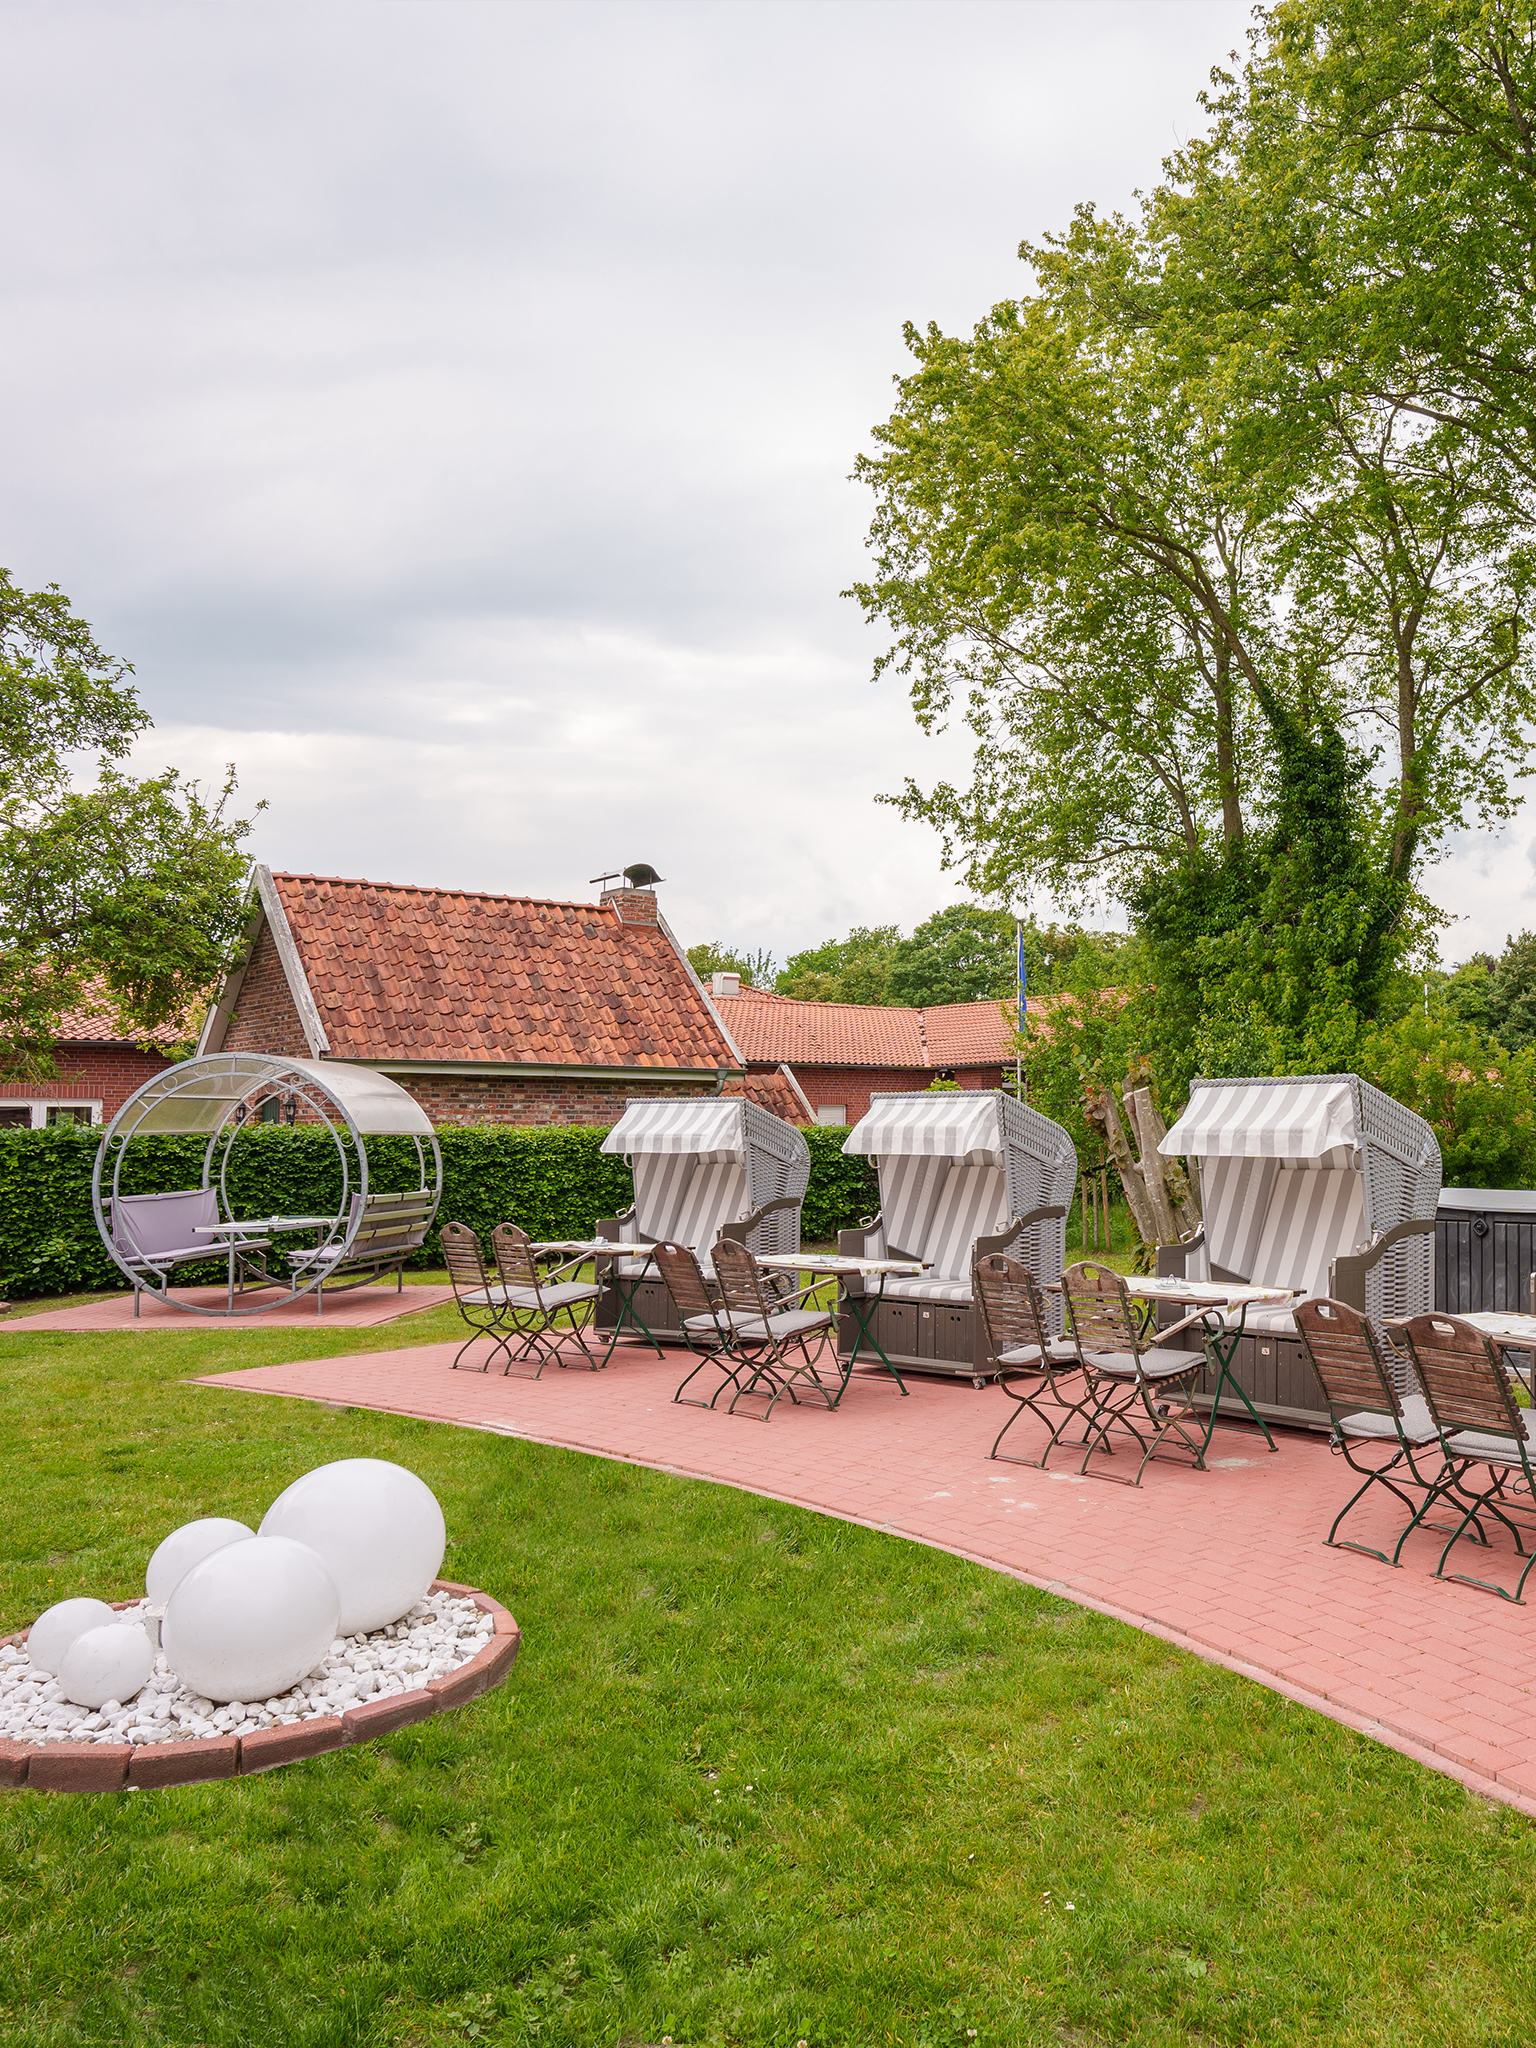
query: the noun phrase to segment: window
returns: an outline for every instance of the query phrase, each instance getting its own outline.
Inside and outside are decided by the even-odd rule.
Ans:
[[[90,1126],[94,1120],[91,1105],[48,1105],[46,1109],[46,1122],[48,1126],[75,1124]]]
[[[816,1120],[818,1124],[841,1126],[847,1122],[844,1104],[824,1104],[816,1107]]]
[[[30,1128],[32,1120],[30,1106],[0,1106],[0,1129],[9,1128]]]

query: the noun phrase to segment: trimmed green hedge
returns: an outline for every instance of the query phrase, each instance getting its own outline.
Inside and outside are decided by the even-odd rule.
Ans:
[[[498,1222],[514,1219],[535,1237],[588,1236],[599,1217],[619,1213],[632,1202],[632,1178],[622,1159],[599,1152],[603,1129],[581,1126],[470,1125],[440,1129],[445,1185],[440,1219],[466,1222],[485,1239]],[[89,1183],[100,1134],[70,1125],[40,1130],[0,1131],[0,1289],[11,1299],[125,1285],[94,1230]],[[248,1130],[232,1154],[228,1188],[234,1213],[320,1213],[337,1207],[342,1184],[334,1142],[324,1130],[276,1126]],[[813,1167],[802,1227],[807,1242],[823,1242],[877,1206],[874,1175],[863,1161],[841,1156],[844,1129],[809,1128]],[[128,1193],[197,1186],[206,1142],[196,1137],[164,1137],[135,1143],[123,1184]],[[370,1144],[371,1185],[379,1192],[419,1185],[414,1146],[406,1139],[380,1140]],[[411,1262],[419,1267],[442,1264],[435,1233]],[[178,1282],[222,1277],[223,1266],[211,1263],[206,1269],[178,1269]]]

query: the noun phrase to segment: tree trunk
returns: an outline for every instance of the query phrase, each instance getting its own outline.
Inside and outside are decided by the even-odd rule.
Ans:
[[[1107,1087],[1092,1087],[1086,1092],[1085,1105],[1089,1114],[1103,1128],[1109,1153],[1120,1176],[1125,1195],[1138,1231],[1145,1243],[1154,1244],[1159,1241],[1145,1183],[1125,1133],[1114,1091]]]
[[[1172,1242],[1195,1231],[1202,1220],[1199,1198],[1179,1160],[1163,1157],[1159,1149],[1167,1128],[1153,1102],[1149,1087],[1141,1086],[1128,1093],[1141,1148],[1141,1170],[1161,1229],[1160,1203],[1153,1183],[1161,1192],[1161,1207],[1168,1211],[1169,1235],[1158,1242]]]

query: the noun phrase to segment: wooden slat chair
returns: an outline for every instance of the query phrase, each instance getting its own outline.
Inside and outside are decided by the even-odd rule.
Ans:
[[[1187,1456],[1196,1469],[1204,1469],[1203,1433],[1190,1398],[1193,1383],[1206,1368],[1205,1352],[1167,1348],[1165,1340],[1202,1321],[1198,1310],[1158,1334],[1159,1344],[1145,1344],[1138,1319],[1120,1275],[1101,1265],[1087,1261],[1066,1268],[1062,1282],[1074,1342],[1085,1373],[1088,1388],[1087,1445],[1079,1471],[1086,1473],[1095,1450],[1113,1454],[1112,1431],[1123,1431],[1142,1452],[1134,1479],[1121,1480],[1118,1474],[1096,1472],[1092,1475],[1139,1486],[1147,1464],[1157,1455]]]
[[[1326,1297],[1300,1303],[1294,1310],[1296,1335],[1323,1391],[1333,1426],[1329,1445],[1363,1481],[1334,1519],[1326,1540],[1330,1546],[1351,1548],[1397,1567],[1405,1538],[1416,1525],[1429,1491],[1437,1484],[1443,1464],[1438,1430],[1422,1393],[1400,1397],[1370,1321],[1358,1309]],[[1336,1536],[1341,1523],[1374,1486],[1382,1486],[1409,1510],[1409,1517],[1391,1553]]]
[[[364,1200],[354,1197],[347,1234],[340,1243],[286,1254],[295,1286],[319,1270],[321,1278],[316,1289],[318,1314],[322,1314],[325,1290],[343,1291],[395,1273],[398,1291],[403,1291],[403,1269],[410,1255],[424,1244],[436,1210],[436,1197],[426,1188],[402,1192],[371,1194]]]
[[[693,1246],[673,1240],[660,1240],[653,1247],[654,1261],[678,1311],[679,1323],[685,1343],[698,1360],[674,1392],[673,1403],[712,1408],[728,1385],[740,1391],[739,1367],[745,1356],[725,1315],[718,1286],[707,1278]],[[721,1367],[721,1382],[708,1400],[686,1395],[685,1388],[711,1362]]]
[[[1444,1459],[1443,1469],[1414,1522],[1422,1522],[1429,1507],[1441,1498],[1464,1510],[1440,1556],[1434,1576],[1456,1579],[1522,1605],[1525,1582],[1536,1562],[1536,1549],[1527,1559],[1513,1593],[1493,1582],[1444,1570],[1453,1546],[1469,1530],[1486,1543],[1483,1516],[1490,1516],[1512,1534],[1518,1555],[1527,1554],[1521,1530],[1511,1515],[1530,1513],[1536,1492],[1532,1461],[1536,1454],[1536,1414],[1519,1406],[1511,1375],[1488,1338],[1469,1323],[1453,1316],[1430,1313],[1387,1324],[1390,1335],[1407,1349],[1438,1432]],[[1481,1487],[1470,1476],[1480,1469],[1488,1474]]]
[[[768,1421],[777,1402],[786,1392],[797,1405],[798,1393],[814,1393],[830,1408],[836,1406],[844,1385],[840,1374],[833,1387],[822,1382],[815,1365],[835,1328],[832,1313],[797,1305],[817,1292],[818,1281],[790,1298],[797,1306],[787,1306],[785,1297],[764,1288],[764,1277],[746,1245],[723,1237],[714,1246],[713,1264],[721,1299],[719,1319],[731,1329],[733,1350],[742,1356],[738,1388],[726,1411],[733,1414],[742,1399],[767,1394],[767,1405],[761,1419]],[[819,1339],[813,1355],[811,1339]]]
[[[1086,1428],[1087,1385],[1075,1341],[1052,1338],[1045,1302],[1031,1273],[1020,1261],[995,1252],[977,1257],[973,1271],[973,1290],[986,1332],[987,1364],[1005,1393],[1018,1404],[999,1432],[988,1457],[1043,1468],[1074,1416]],[[1002,1440],[1027,1409],[1046,1426],[1049,1438],[1039,1458],[999,1452]],[[1070,1441],[1075,1449],[1087,1444],[1087,1435]],[[1056,1412],[1054,1420],[1041,1403],[1048,1403]]]
[[[480,1243],[475,1233],[462,1223],[450,1223],[438,1234],[460,1314],[472,1331],[451,1364],[457,1370],[470,1348],[485,1336],[493,1339],[493,1349],[475,1369],[485,1372],[498,1352],[504,1356],[504,1372],[510,1370],[513,1360],[507,1328],[513,1306],[499,1282],[493,1282],[486,1270]]]
[[[542,1273],[526,1233],[513,1223],[502,1223],[493,1230],[492,1245],[500,1287],[509,1308],[509,1329],[521,1340],[515,1358],[538,1357],[538,1366],[529,1377],[538,1378],[546,1361],[564,1366],[572,1362],[562,1355],[561,1347],[566,1336],[574,1335],[587,1366],[598,1371],[607,1360],[595,1358],[586,1343],[580,1312],[585,1304],[588,1324],[601,1292],[599,1284],[561,1280],[559,1276],[582,1265],[585,1254]]]

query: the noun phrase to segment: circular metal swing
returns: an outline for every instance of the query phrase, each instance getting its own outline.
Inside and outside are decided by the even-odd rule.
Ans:
[[[118,1111],[103,1135],[93,1169],[92,1200],[96,1225],[109,1255],[134,1288],[136,1316],[143,1292],[186,1313],[217,1317],[266,1313],[314,1293],[321,1314],[326,1291],[341,1292],[393,1273],[403,1282],[404,1260],[425,1241],[443,1189],[441,1151],[432,1124],[418,1102],[395,1082],[369,1068],[251,1053],[219,1053],[179,1063],[140,1087]],[[322,1124],[331,1136],[340,1166],[341,1194],[333,1213],[235,1218],[229,1192],[229,1162],[242,1135],[263,1124]],[[207,1133],[200,1186],[153,1193],[122,1193],[123,1169],[133,1143],[143,1137]],[[419,1187],[383,1195],[370,1189],[369,1137],[409,1137],[415,1145]],[[178,1298],[170,1289],[176,1267],[220,1258],[228,1265],[224,1305]],[[277,1297],[237,1307],[237,1297],[277,1288]],[[312,1236],[301,1249],[280,1250],[274,1239]],[[277,1271],[268,1266],[269,1252],[283,1261]]]

